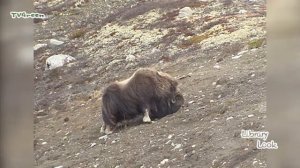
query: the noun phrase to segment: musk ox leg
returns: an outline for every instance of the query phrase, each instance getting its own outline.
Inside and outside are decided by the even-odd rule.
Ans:
[[[104,133],[105,131],[106,125],[104,124],[101,126],[100,133]]]
[[[147,123],[151,123],[151,120],[149,114],[149,110],[150,112],[149,108],[146,108],[144,113],[143,122]]]
[[[113,132],[112,128],[108,125],[104,124],[103,124],[101,128],[101,131],[99,132],[107,134],[112,134]]]

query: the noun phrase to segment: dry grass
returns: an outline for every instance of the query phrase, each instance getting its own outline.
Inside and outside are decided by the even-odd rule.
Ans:
[[[69,39],[73,39],[78,38],[84,36],[85,32],[86,34],[86,29],[82,28],[75,30],[74,31],[70,33],[69,38]]]

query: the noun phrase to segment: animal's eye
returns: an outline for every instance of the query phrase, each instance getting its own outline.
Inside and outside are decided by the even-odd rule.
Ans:
[[[176,97],[172,99],[171,98],[171,103],[175,104],[176,102]]]

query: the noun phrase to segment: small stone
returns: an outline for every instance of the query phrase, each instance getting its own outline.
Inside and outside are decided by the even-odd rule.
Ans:
[[[217,159],[215,159],[212,161],[212,165],[216,165],[215,164],[217,161]]]
[[[193,10],[189,7],[185,7],[181,9],[180,10],[178,16],[178,18],[187,18],[193,15]]]
[[[214,87],[217,83],[218,82],[213,82],[212,84]]]
[[[192,145],[192,148],[195,148],[196,146],[197,145]]]
[[[233,119],[233,117],[231,116],[227,118],[226,117],[226,121]]]
[[[90,147],[94,147],[96,144],[97,143],[91,143]]]
[[[42,110],[41,111],[37,111],[39,112],[35,115],[38,116],[44,116],[49,115],[47,113]]]
[[[236,55],[242,55],[248,51],[249,50],[244,50],[240,52]]]
[[[100,140],[105,140],[106,141],[108,137],[109,136],[105,135],[98,138]]]
[[[152,54],[155,53],[159,52],[160,50],[156,48],[153,48],[151,51]]]
[[[174,136],[172,135],[170,135],[169,134],[168,139],[170,139]]]
[[[243,55],[235,55],[237,56],[233,56],[232,59],[237,59],[241,57]]]
[[[66,116],[64,119],[64,122],[68,122],[69,120],[68,116],[67,118]]]
[[[162,165],[166,164],[169,160],[170,159],[165,159],[161,161],[160,164],[161,165]]]
[[[218,69],[220,69],[220,65],[216,64],[216,66],[215,64],[213,68]]]
[[[176,144],[176,145],[173,150],[180,148],[181,148],[182,145],[180,144]]]
[[[45,145],[47,144],[47,142],[43,142],[40,144]]]
[[[125,60],[128,62],[132,62],[135,61],[136,57],[133,55],[127,55]]]
[[[34,51],[36,51],[47,46],[47,44],[36,44],[33,48]]]
[[[214,100],[210,100],[210,103],[214,103]]]
[[[190,101],[187,103],[192,104],[194,103],[194,101]]]
[[[50,44],[54,46],[56,46],[64,44],[64,43],[65,42],[54,39],[50,39]]]
[[[63,166],[61,165],[59,166],[53,167],[56,168],[63,168]]]
[[[214,123],[218,121],[215,120],[211,120],[213,121],[210,121],[210,123]]]
[[[255,115],[251,114],[247,116],[250,118],[254,116]]]
[[[245,10],[241,10],[237,13],[242,14],[243,14],[248,12]]]
[[[168,140],[165,144],[169,144],[171,141],[172,140]]]

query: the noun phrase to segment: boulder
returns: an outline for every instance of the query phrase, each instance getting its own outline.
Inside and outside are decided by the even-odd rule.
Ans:
[[[69,55],[59,54],[58,55],[54,55],[49,57],[49,58],[46,59],[46,68],[44,69],[48,70],[51,70],[62,66],[65,65],[65,64],[75,60],[75,58]]]

